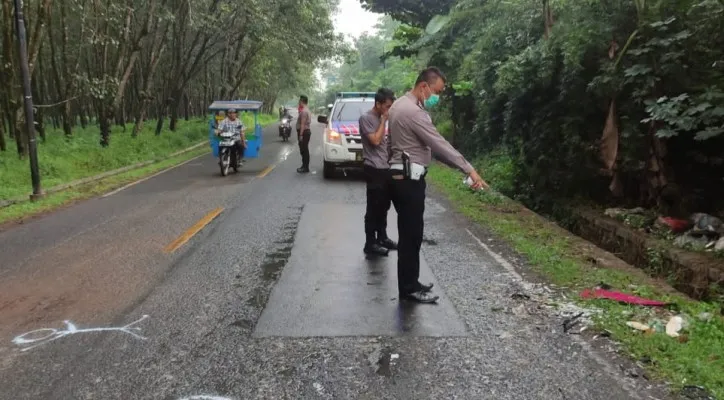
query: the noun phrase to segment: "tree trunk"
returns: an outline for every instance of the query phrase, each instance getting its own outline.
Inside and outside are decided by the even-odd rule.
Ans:
[[[163,112],[161,112],[158,117],[156,126],[155,133],[156,136],[160,136],[161,133],[163,128],[164,120],[165,116],[164,116]]]
[[[112,115],[110,115],[110,111],[108,106],[104,104],[99,104],[98,117],[100,132],[101,136],[100,145],[103,147],[108,147],[110,144],[110,130],[111,128],[110,123]]]
[[[79,117],[81,126],[84,130],[87,127],[88,123],[88,118],[85,109],[85,107],[81,106],[79,112]],[[70,119],[70,111],[68,111],[69,115],[69,121]]]
[[[7,150],[7,146],[5,136],[5,124],[0,117],[0,151],[4,151],[3,152]]]

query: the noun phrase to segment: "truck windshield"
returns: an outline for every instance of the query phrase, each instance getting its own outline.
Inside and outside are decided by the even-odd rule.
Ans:
[[[374,101],[361,101],[359,102],[344,102],[340,103],[338,108],[335,112],[333,116],[332,120],[337,121],[357,121],[361,116],[372,108],[374,104]]]

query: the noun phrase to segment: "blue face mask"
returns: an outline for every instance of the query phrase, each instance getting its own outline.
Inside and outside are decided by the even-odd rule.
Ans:
[[[439,95],[432,93],[431,96],[424,101],[424,106],[427,110],[435,106],[439,103]]]

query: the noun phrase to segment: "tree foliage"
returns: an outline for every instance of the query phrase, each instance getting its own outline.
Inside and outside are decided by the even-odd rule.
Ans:
[[[322,70],[323,79],[326,84],[326,91],[320,94],[321,98],[316,103],[330,104],[334,101],[335,93],[341,91],[375,91],[381,87],[387,87],[399,94],[412,87],[416,74],[416,70],[420,65],[417,60],[386,56],[387,52],[399,43],[393,37],[400,24],[393,21],[389,18],[383,18],[376,26],[376,34],[364,34],[355,40],[345,63],[339,65],[332,63],[327,64]]]
[[[724,2],[717,0],[622,0],[458,0],[448,5],[417,9],[405,3],[360,0],[374,9],[390,14],[403,23],[395,32],[396,48],[387,51],[389,57],[409,57],[414,61],[441,67],[454,82],[446,108],[453,124],[454,140],[469,155],[480,155],[502,147],[513,157],[516,171],[515,193],[534,206],[564,196],[585,196],[601,202],[614,201],[659,207],[674,214],[695,211],[719,212],[724,206],[724,186],[721,182],[724,158]]]
[[[177,119],[203,114],[208,104],[215,99],[245,98],[263,100],[270,111],[279,96],[310,89],[314,85],[313,70],[317,61],[336,55],[340,39],[333,31],[331,16],[338,6],[337,0],[309,0],[302,3],[290,0],[265,1],[254,0],[27,0],[25,4],[29,57],[38,130],[44,135],[43,123],[49,123],[62,127],[70,140],[75,124],[98,124],[101,146],[109,145],[111,125],[134,122],[133,136],[137,135],[146,118],[157,119],[156,133],[160,133],[165,120],[174,131]],[[26,135],[23,130],[22,100],[12,2],[4,1],[2,7],[0,54],[0,151],[8,150],[7,138],[15,139],[17,152],[22,156],[26,153]]]

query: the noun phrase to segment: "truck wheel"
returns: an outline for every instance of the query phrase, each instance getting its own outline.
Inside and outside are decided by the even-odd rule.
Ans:
[[[333,176],[334,172],[334,168],[333,164],[330,163],[325,161],[323,165],[323,175],[324,179],[331,179]]]

